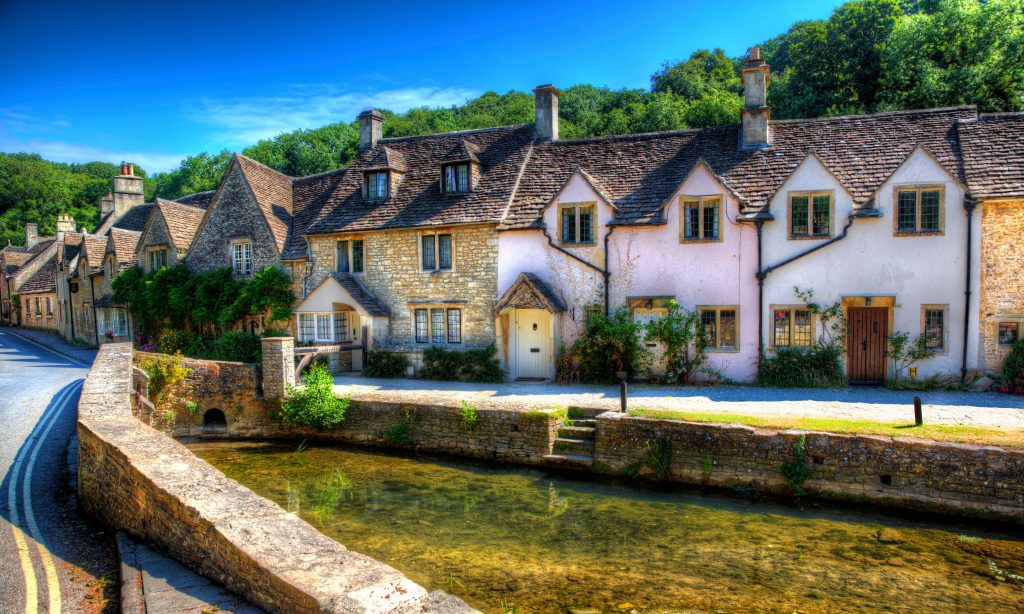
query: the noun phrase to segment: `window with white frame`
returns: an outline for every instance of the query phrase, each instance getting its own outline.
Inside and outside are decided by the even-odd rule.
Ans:
[[[458,308],[451,308],[436,307],[432,308],[414,308],[414,334],[415,342],[421,344],[455,344],[462,343],[462,310]]]
[[[313,343],[341,343],[350,341],[349,328],[349,313],[344,311],[336,312],[303,312],[298,314],[298,336],[300,342]]]
[[[421,235],[421,266],[424,271],[449,270],[453,268],[453,242],[451,234]]]
[[[705,336],[706,348],[710,351],[721,351],[726,352],[738,350],[738,329],[739,325],[738,318],[738,308],[734,306],[710,307],[699,307],[702,328]]]
[[[253,254],[251,241],[236,241],[231,244],[232,254],[232,270],[235,275],[250,275],[252,272],[252,260]]]
[[[684,197],[681,201],[682,225],[682,234],[681,238],[684,242],[719,241],[721,236],[722,197],[712,197],[696,198]]]

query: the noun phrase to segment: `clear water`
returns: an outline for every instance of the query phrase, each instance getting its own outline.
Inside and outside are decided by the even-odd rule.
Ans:
[[[499,467],[431,457],[415,459],[360,449],[315,446],[295,454],[295,446],[269,443],[197,442],[189,448],[233,478],[296,513],[345,546],[388,563],[428,589],[445,589],[485,612],[648,611],[797,611],[1024,612],[1024,583],[1005,574],[1024,575],[1024,536],[984,530],[983,526],[914,521],[859,511],[792,507],[737,498],[654,490],[629,484],[579,479],[532,469]]]

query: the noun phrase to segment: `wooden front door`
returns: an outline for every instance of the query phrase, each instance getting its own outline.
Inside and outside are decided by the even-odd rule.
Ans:
[[[516,358],[514,378],[551,378],[552,372],[551,349],[552,351],[551,315],[546,311],[538,309],[515,309],[514,313],[515,321],[515,344]]]
[[[888,309],[884,307],[849,307],[847,316],[848,336],[847,358],[848,378],[851,384],[881,384],[885,382],[886,368],[886,358],[885,354],[887,342]]]

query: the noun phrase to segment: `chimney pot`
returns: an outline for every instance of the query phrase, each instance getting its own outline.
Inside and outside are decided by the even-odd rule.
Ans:
[[[121,175],[127,175],[127,166],[126,164],[123,160],[121,163]]]
[[[380,111],[373,109],[367,109],[361,113],[358,117],[360,139],[359,140],[359,151],[365,151],[373,148],[382,137],[382,127],[383,117]]]
[[[535,128],[538,139],[543,140],[559,140],[559,123],[558,102],[559,90],[551,84],[545,84],[536,87],[533,91],[535,95]]]
[[[749,59],[753,61],[760,60],[760,47],[755,47],[749,48]]]
[[[134,176],[134,163],[129,163],[128,166],[128,171],[127,175]]]

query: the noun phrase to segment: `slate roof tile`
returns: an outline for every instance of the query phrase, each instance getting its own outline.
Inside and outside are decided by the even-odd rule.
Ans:
[[[203,209],[207,209],[213,200],[216,194],[216,190],[207,190],[209,191],[199,192],[176,199],[176,202],[186,205]]]
[[[139,232],[143,231],[151,213],[153,208],[153,203],[146,203],[133,206],[118,219],[113,222],[110,228],[116,228],[124,230]]]
[[[114,253],[120,270],[135,265],[137,261],[136,254],[136,248],[138,244],[141,232],[126,230],[115,227],[111,229],[109,236],[109,241],[105,251]]]
[[[17,292],[24,294],[52,292],[56,292],[56,278],[58,270],[58,264],[55,255],[44,264],[19,287]]]
[[[180,251],[188,250],[202,220],[205,213],[203,208],[157,198],[155,204],[168,228],[173,245]]]
[[[389,316],[390,312],[386,305],[378,300],[365,286],[358,278],[349,273],[333,272],[331,274],[356,302],[366,310],[371,316]]]
[[[278,244],[278,249],[282,250],[286,244],[293,214],[293,178],[283,174],[240,154],[234,155],[249,184]]]
[[[975,198],[988,199],[1024,196],[1024,113],[1004,113],[979,116],[977,120],[961,120],[958,125],[967,184],[970,192]]]

